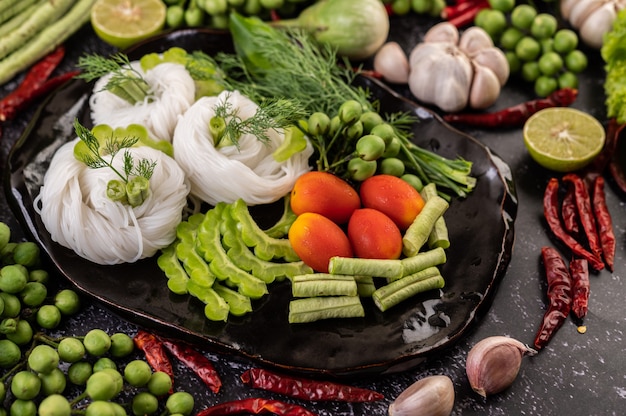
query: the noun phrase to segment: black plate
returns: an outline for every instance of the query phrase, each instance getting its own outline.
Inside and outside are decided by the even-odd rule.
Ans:
[[[410,367],[458,340],[486,312],[509,263],[512,250],[517,203],[510,168],[478,141],[448,126],[434,113],[400,97],[375,80],[362,76],[357,82],[371,90],[385,112],[410,111],[420,119],[414,126],[415,142],[450,158],[460,156],[473,162],[473,175],[478,178],[477,187],[467,199],[453,200],[446,215],[452,246],[447,250],[448,262],[441,268],[447,287],[414,298],[382,314],[366,300],[366,317],[362,319],[324,321],[311,324],[291,325],[287,324],[287,306],[291,297],[288,283],[272,285],[269,295],[254,304],[254,313],[222,323],[208,322],[203,316],[201,303],[187,296],[173,295],[168,289],[154,258],[132,264],[100,266],[80,258],[71,251],[53,242],[32,206],[54,150],[73,137],[71,123],[75,116],[90,126],[86,99],[92,88],[80,80],[72,81],[56,92],[44,103],[10,154],[5,180],[9,200],[17,216],[41,244],[61,273],[80,290],[95,298],[130,320],[158,331],[178,336],[218,350],[241,354],[263,363],[301,372],[338,376],[399,371]],[[184,30],[163,35],[142,44],[127,53],[134,59],[147,52],[162,51],[172,46],[212,53],[233,48],[230,38],[226,33],[207,30]]]

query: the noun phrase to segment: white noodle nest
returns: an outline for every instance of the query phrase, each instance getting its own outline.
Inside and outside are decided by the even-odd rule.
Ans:
[[[147,147],[136,147],[129,149],[135,161],[145,158],[157,162],[150,183],[150,194],[142,204],[134,208],[111,200],[106,195],[107,182],[112,179],[119,179],[110,168],[91,169],[73,156],[74,145],[79,139],[64,144],[57,150],[46,173],[36,205],[43,222],[53,240],[74,251],[80,256],[98,264],[109,265],[136,261],[140,259],[153,256],[158,250],[167,246],[175,239],[177,225],[182,221],[182,211],[186,205],[189,187],[183,171],[174,160],[158,150]],[[113,164],[116,168],[122,170],[123,152],[119,152]]]
[[[151,138],[171,142],[179,115],[183,114],[195,101],[195,82],[183,65],[172,63],[161,63],[144,73],[138,61],[133,61],[131,66],[141,73],[152,90],[152,95],[144,101],[133,105],[112,93],[103,89],[112,75],[103,76],[96,82],[90,100],[91,117],[94,124],[107,124],[113,127],[125,127],[131,124],[139,124],[146,127]]]
[[[232,203],[241,197],[249,206],[274,202],[290,192],[297,178],[310,169],[309,159],[313,152],[310,142],[304,151],[297,153],[284,162],[277,162],[271,154],[284,142],[284,133],[273,130],[266,131],[270,141],[266,143],[262,142],[254,135],[246,134],[239,138],[239,149],[234,145],[215,148],[213,138],[209,130],[209,122],[215,114],[215,107],[227,100],[237,112],[238,117],[244,120],[254,115],[259,106],[237,91],[225,91],[216,97],[203,97],[187,110],[180,120],[175,130],[173,142],[175,159],[185,171],[191,183],[191,194],[211,204],[222,202]]]

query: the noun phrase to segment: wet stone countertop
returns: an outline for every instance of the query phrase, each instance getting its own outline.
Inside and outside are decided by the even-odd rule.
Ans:
[[[540,260],[541,246],[554,244],[543,221],[542,194],[552,173],[541,168],[529,158],[523,144],[521,130],[472,130],[464,130],[486,145],[509,165],[514,178],[519,207],[515,224],[515,239],[512,258],[490,309],[458,343],[415,368],[400,373],[353,380],[351,384],[376,390],[384,394],[386,400],[370,404],[309,403],[306,407],[321,415],[385,415],[392,400],[413,382],[428,375],[441,374],[450,376],[454,383],[456,395],[453,415],[621,415],[626,404],[626,363],[624,356],[626,321],[626,289],[624,279],[626,272],[626,232],[625,197],[617,192],[611,181],[607,181],[607,201],[613,218],[617,244],[614,273],[603,271],[591,275],[591,293],[585,334],[578,333],[576,323],[568,319],[547,347],[534,357],[525,358],[518,378],[513,385],[503,393],[484,399],[471,390],[465,374],[465,361],[469,350],[479,340],[492,335],[507,335],[531,345],[545,309],[545,279]],[[264,392],[250,390],[242,385],[239,379],[240,374],[255,364],[244,358],[208,350],[202,351],[214,362],[224,384],[219,394],[213,394],[187,369],[179,365],[175,368],[178,388],[194,393],[198,410],[216,403],[251,396],[272,397]],[[64,322],[58,332],[65,335],[84,334],[86,330],[97,327],[110,331],[122,331],[132,335],[138,330],[137,325],[118,316],[97,303],[86,302],[83,311]],[[573,106],[590,113],[606,123],[603,90],[603,76],[602,63],[597,52],[590,52],[591,67],[581,79],[578,99]],[[82,52],[109,53],[110,49],[97,40],[88,26],[69,40],[65,68],[71,67]],[[33,108],[2,126],[0,169],[4,171],[9,150],[21,134],[34,112]],[[418,24],[392,20],[392,36],[406,48],[422,36],[424,29]],[[502,108],[533,98],[528,86],[509,83],[494,108]],[[16,235],[25,237],[8,206],[3,191],[0,197],[0,220],[9,224]],[[0,97],[15,86],[14,82],[0,88]]]

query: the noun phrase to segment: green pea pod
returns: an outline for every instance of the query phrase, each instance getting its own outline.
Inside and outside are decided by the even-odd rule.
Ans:
[[[261,76],[265,73],[271,71],[275,65],[279,64],[272,59],[271,54],[267,54],[262,47],[263,39],[267,37],[281,36],[274,29],[259,18],[255,16],[245,17],[236,12],[230,12],[229,30],[232,35],[236,53],[243,61],[246,67],[251,74],[255,76]]]
[[[208,263],[211,271],[221,280],[228,280],[237,286],[240,293],[251,298],[255,299],[259,298],[268,293],[265,282],[241,269],[231,261],[226,252],[222,243],[220,231],[221,213],[225,207],[225,203],[219,203],[216,207],[210,210],[206,213],[205,218],[198,230],[198,249]]]
[[[274,259],[281,258],[288,262],[300,260],[298,256],[293,249],[288,239],[270,237],[262,230],[251,216],[247,206],[243,200],[239,199],[232,204],[231,215],[241,225],[241,236],[248,247],[254,247],[254,254],[261,259],[268,261]]]
[[[329,297],[315,297],[292,300],[289,305],[289,312],[288,319],[289,323],[302,323],[311,322],[324,319],[362,317],[365,315],[363,306],[358,296],[333,296]]]
[[[372,295],[375,304],[382,312],[417,294],[430,290],[441,288],[444,286],[445,282],[439,271],[435,266],[410,275],[403,277],[377,289]]]
[[[187,294],[187,284],[189,280],[189,277],[177,257],[176,248],[179,243],[180,242],[176,241],[160,251],[162,252],[157,259],[157,264],[164,273],[168,279],[167,284],[169,289],[176,294]]]
[[[224,299],[228,303],[231,314],[235,316],[241,316],[246,314],[252,311],[252,307],[250,298],[241,294],[240,293],[222,285],[216,282],[213,286],[214,291]]]
[[[323,296],[358,296],[357,284],[353,276],[345,275],[336,275],[324,273],[312,273],[314,274],[297,275],[292,278],[292,296],[301,298]]]
[[[199,285],[193,281],[189,281],[188,287],[189,293],[201,301],[205,304],[204,313],[206,318],[213,321],[226,321],[230,312],[230,308],[227,302],[212,288]]]

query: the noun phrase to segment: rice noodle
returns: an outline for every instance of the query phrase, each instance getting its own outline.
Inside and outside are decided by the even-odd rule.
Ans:
[[[147,147],[136,147],[129,149],[135,161],[146,158],[157,163],[150,181],[150,195],[140,206],[134,207],[110,200],[106,195],[106,188],[109,180],[118,178],[112,170],[107,168],[93,169],[74,158],[73,149],[77,139],[61,146],[53,157],[35,204],[45,226],[54,241],[73,250],[80,256],[98,264],[109,265],[135,261],[151,256],[174,240],[176,227],[181,221],[189,189],[184,173],[175,161],[160,151]],[[112,164],[118,169],[122,169],[123,152],[119,152]]]
[[[231,203],[240,198],[250,205],[270,203],[279,199],[290,192],[297,178],[310,169],[308,161],[313,151],[310,143],[304,151],[294,155],[284,162],[277,162],[271,154],[285,141],[283,131],[268,130],[267,134],[270,139],[268,143],[261,142],[257,137],[249,134],[242,135],[238,140],[239,148],[233,145],[216,148],[208,126],[211,119],[215,114],[215,108],[227,99],[234,109],[238,109],[237,116],[244,120],[254,115],[258,108],[256,104],[238,92],[225,91],[216,97],[202,97],[187,110],[180,120],[175,130],[173,142],[175,159],[185,171],[191,183],[191,194],[210,204],[221,202]]]
[[[171,142],[173,134],[179,115],[183,114],[192,104],[195,99],[195,82],[183,65],[172,63],[161,63],[144,73],[137,60],[130,64],[141,74],[152,89],[152,94],[142,102],[133,105],[112,93],[103,89],[111,76],[107,75],[96,81],[90,100],[91,117],[94,124],[107,124],[113,127],[125,127],[131,124],[139,124],[146,127],[151,138]]]

